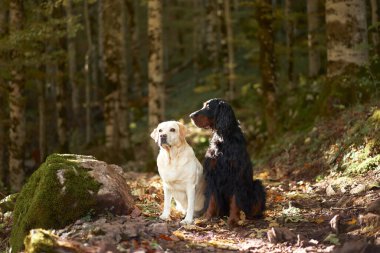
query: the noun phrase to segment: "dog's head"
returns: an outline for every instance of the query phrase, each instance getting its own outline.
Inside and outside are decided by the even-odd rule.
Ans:
[[[236,118],[231,106],[225,101],[221,99],[215,98],[204,103],[203,108],[189,115],[195,125],[200,128],[210,129],[218,131],[226,132],[230,128],[238,125]]]
[[[181,123],[176,121],[167,121],[159,124],[152,132],[150,136],[154,139],[158,146],[162,147],[166,149],[170,148],[174,146],[178,146],[185,142],[186,131],[187,131],[185,126]]]

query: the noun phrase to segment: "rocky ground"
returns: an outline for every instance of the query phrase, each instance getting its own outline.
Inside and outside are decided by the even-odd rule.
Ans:
[[[285,180],[280,181],[265,179],[268,193],[268,209],[264,219],[250,221],[244,219],[243,214],[240,224],[233,228],[227,226],[225,218],[207,222],[197,219],[194,225],[180,226],[180,218],[177,213],[173,213],[171,222],[162,222],[157,218],[161,209],[160,204],[163,198],[159,177],[151,174],[128,173],[130,185],[137,200],[137,206],[130,216],[116,216],[109,214],[94,217],[91,213],[63,229],[43,232],[55,237],[53,239],[66,247],[62,252],[227,252],[234,251],[257,252],[380,252],[380,187],[378,183],[380,179],[380,171],[377,170],[351,180],[345,179],[340,181],[335,177],[328,178],[318,183]],[[10,218],[3,214],[2,219],[3,228],[0,234],[5,241],[10,228]],[[2,246],[4,251],[4,240]]]

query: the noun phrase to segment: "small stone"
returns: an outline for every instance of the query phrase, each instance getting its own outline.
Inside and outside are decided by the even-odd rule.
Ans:
[[[332,196],[336,194],[336,193],[332,186],[330,185],[326,188],[326,192],[327,196]]]
[[[372,213],[379,214],[380,216],[380,198],[378,198],[378,199],[374,201],[367,207],[366,212],[370,212]]]
[[[366,186],[364,184],[360,184],[355,187],[351,189],[350,194],[357,194],[365,191],[366,190]]]
[[[293,241],[297,239],[297,235],[293,232],[286,228],[274,227],[272,227],[267,233],[268,240],[272,243],[286,242]]]
[[[330,226],[333,232],[337,234],[339,234],[340,231],[339,226],[340,221],[340,217],[339,215],[335,215],[330,221]]]

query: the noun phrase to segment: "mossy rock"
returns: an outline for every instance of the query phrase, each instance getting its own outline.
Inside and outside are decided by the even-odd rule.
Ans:
[[[119,214],[128,214],[134,206],[133,199],[130,194],[130,190],[121,174],[121,168],[115,165],[109,165],[90,156],[52,154],[46,160],[32,175],[22,189],[17,200],[14,211],[14,224],[11,235],[10,242],[12,248],[12,252],[18,252],[22,249],[24,239],[30,230],[35,228],[52,229],[62,228],[88,213],[91,209],[99,212],[110,211]]]

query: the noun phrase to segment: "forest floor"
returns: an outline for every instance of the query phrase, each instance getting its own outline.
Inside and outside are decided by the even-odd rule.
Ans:
[[[265,180],[268,195],[267,208],[265,218],[256,220],[247,220],[243,218],[236,227],[229,227],[226,223],[226,217],[208,222],[196,219],[194,225],[180,225],[181,216],[177,213],[172,213],[172,221],[166,222],[159,220],[163,195],[159,176],[153,174],[133,173],[128,173],[128,177],[133,193],[136,197],[137,203],[135,210],[129,216],[116,216],[109,214],[98,216],[88,215],[63,229],[49,231],[59,236],[59,241],[71,244],[79,252],[229,252],[233,251],[258,252],[380,252],[380,220],[376,214],[380,214],[380,201],[374,202],[379,199],[379,185],[374,184],[371,188],[365,189],[369,182],[380,182],[380,171],[376,170],[350,180],[346,179],[339,179],[343,188],[337,189],[337,178],[332,177],[316,183],[286,180]]]
[[[188,252],[229,252],[233,251],[256,252],[334,252],[342,253],[355,252],[380,252],[380,106],[376,105],[348,111],[332,120],[321,122],[300,134],[284,136],[279,143],[273,145],[266,158],[258,162],[255,171],[255,177],[262,179],[267,191],[267,210],[263,219],[247,220],[241,214],[241,220],[236,227],[228,227],[225,217],[207,222],[197,218],[193,225],[180,226],[181,216],[172,210],[171,221],[165,222],[158,219],[162,209],[163,197],[161,181],[156,173],[126,172],[128,182],[136,199],[136,207],[130,216],[115,216],[110,213],[98,217],[91,213],[63,229],[50,231],[59,241],[76,246],[76,251],[59,251],[63,252]],[[10,215],[0,213],[0,252],[5,252],[12,222]]]

